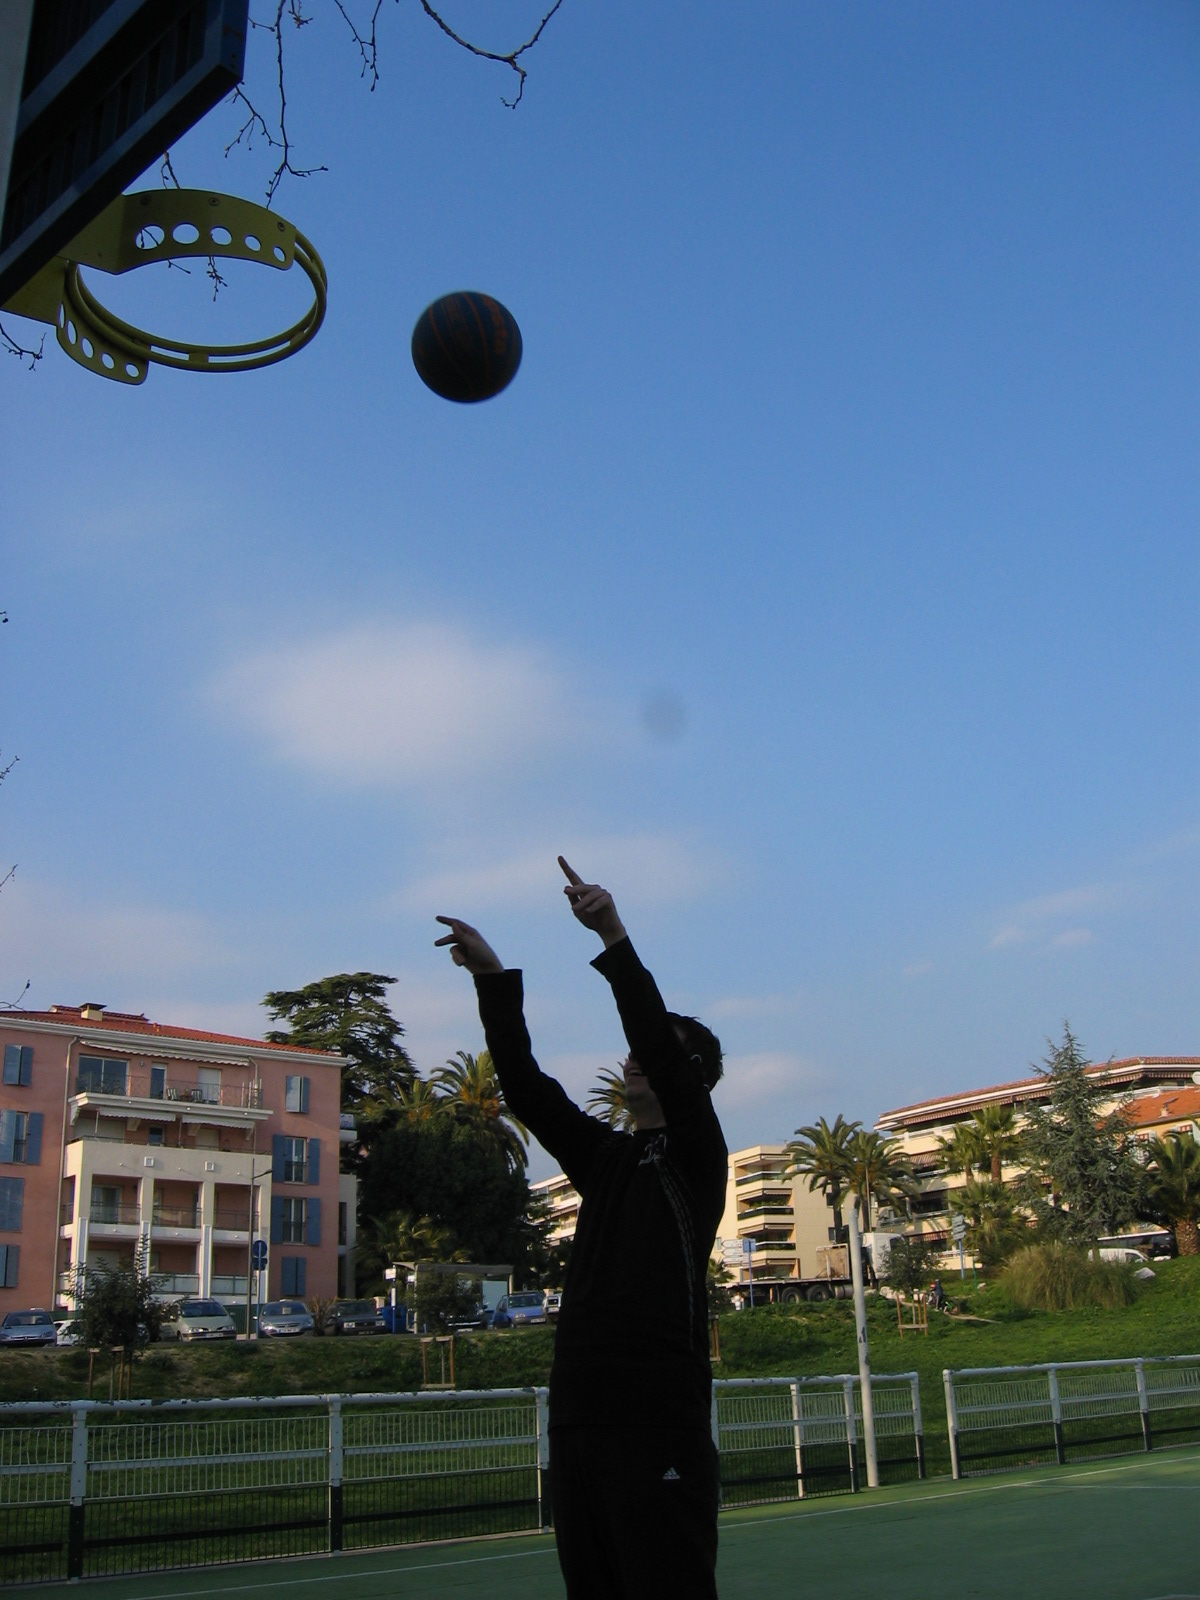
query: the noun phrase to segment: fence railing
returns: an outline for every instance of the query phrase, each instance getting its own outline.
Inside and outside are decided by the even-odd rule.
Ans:
[[[862,1426],[861,1388],[858,1376],[718,1380],[713,1385],[713,1432],[720,1458],[722,1505],[726,1507],[856,1491],[865,1483],[865,1450]],[[924,1451],[918,1375],[910,1374],[875,1376],[872,1381],[877,1452],[881,1484],[925,1476]]]
[[[0,1406],[0,1585],[102,1576],[539,1529],[549,1525],[548,1392],[544,1387],[447,1393],[372,1394],[195,1401],[48,1402]],[[839,1377],[719,1381],[714,1385],[713,1430],[720,1454],[724,1506],[854,1491],[865,1481],[858,1379]],[[875,1416],[883,1481],[924,1475],[918,1382],[913,1374],[875,1380]]]
[[[1071,1460],[1152,1450],[1156,1444],[1200,1439],[1200,1355],[1059,1363],[1020,1367],[947,1370],[943,1373],[952,1468],[954,1478],[1006,1470],[1022,1465],[1063,1464]]]

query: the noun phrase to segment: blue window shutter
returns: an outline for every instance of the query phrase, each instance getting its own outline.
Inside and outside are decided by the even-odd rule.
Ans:
[[[0,1163],[12,1163],[14,1154],[14,1147],[16,1136],[16,1113],[10,1110],[0,1111]]]
[[[272,1180],[277,1183],[284,1181],[285,1141],[287,1136],[276,1133],[273,1137],[273,1161]]]
[[[281,1293],[286,1296],[295,1294],[295,1273],[296,1259],[289,1257],[281,1257]]]
[[[31,1082],[33,1051],[32,1046],[22,1046],[20,1051],[19,1084],[27,1087]]]
[[[18,1286],[19,1261],[20,1250],[18,1246],[10,1245],[5,1248],[5,1259],[4,1286],[11,1288]]]
[[[303,1296],[306,1292],[306,1259],[298,1256],[295,1260],[295,1288],[294,1293],[298,1296]]]
[[[316,1246],[321,1244],[321,1202],[319,1198],[312,1198],[307,1200],[306,1209],[306,1230],[305,1243],[311,1246]]]
[[[310,1138],[307,1142],[307,1183],[315,1185],[319,1182],[320,1139]]]
[[[282,1197],[272,1195],[271,1203],[270,1242],[275,1243],[283,1242],[283,1213],[284,1201]]]
[[[3,1067],[3,1084],[8,1085],[17,1085],[20,1081],[21,1050],[18,1045],[5,1045]]]
[[[23,1179],[0,1178],[0,1229],[9,1232],[21,1232],[23,1207]]]
[[[306,1114],[309,1110],[309,1096],[310,1080],[306,1075],[300,1078],[300,1111]]]
[[[26,1164],[35,1165],[40,1165],[43,1119],[43,1113],[30,1113],[27,1119],[26,1138],[26,1153],[25,1158]]]

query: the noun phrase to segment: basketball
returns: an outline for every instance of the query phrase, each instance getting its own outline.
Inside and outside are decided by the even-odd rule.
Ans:
[[[513,380],[521,361],[523,348],[520,331],[511,313],[495,299],[483,293],[464,291],[444,295],[427,307],[416,323],[411,342],[412,359],[418,375],[431,391],[443,398],[460,403],[479,402],[496,396]]]

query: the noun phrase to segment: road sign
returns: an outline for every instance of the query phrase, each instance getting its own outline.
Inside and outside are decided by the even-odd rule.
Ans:
[[[34,0],[23,79],[15,119],[0,114],[0,121],[14,129],[7,187],[0,200],[0,307],[133,180],[242,79],[249,0]]]
[[[757,1241],[752,1238],[745,1238],[742,1243],[743,1252],[749,1255],[753,1253],[757,1247]]]
[[[251,1265],[256,1270],[262,1270],[267,1266],[268,1254],[268,1246],[266,1241],[262,1239],[255,1239],[251,1247]]]
[[[967,1227],[965,1217],[961,1214],[956,1214],[953,1218],[951,1224],[951,1235],[954,1242],[961,1243],[965,1237]]]

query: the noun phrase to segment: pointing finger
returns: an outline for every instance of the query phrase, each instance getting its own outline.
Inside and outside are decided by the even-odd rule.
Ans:
[[[571,884],[577,886],[582,884],[583,880],[573,869],[562,855],[558,855],[558,863]]]

